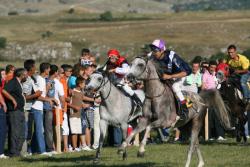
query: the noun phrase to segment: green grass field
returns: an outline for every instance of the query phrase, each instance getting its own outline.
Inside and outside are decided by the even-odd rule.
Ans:
[[[146,153],[144,158],[137,158],[136,155],[138,147],[129,147],[128,152],[128,159],[124,161],[122,160],[121,156],[116,154],[117,151],[116,148],[105,147],[102,152],[102,161],[97,165],[93,165],[93,159],[96,152],[86,152],[70,153],[58,155],[54,155],[53,157],[38,156],[38,155],[26,158],[16,158],[4,160],[0,160],[0,167],[41,167],[45,166],[52,167],[77,167],[106,166],[119,167],[117,166],[126,167],[183,167],[185,163],[187,153],[188,145],[184,144],[153,144],[146,147]],[[204,158],[206,167],[250,167],[250,147],[237,145],[234,140],[230,140],[222,143],[203,143],[201,146],[201,150]],[[197,157],[195,154],[192,161],[191,166],[196,166],[197,162]]]

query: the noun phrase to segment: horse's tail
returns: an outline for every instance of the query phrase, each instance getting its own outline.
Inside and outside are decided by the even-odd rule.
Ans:
[[[212,89],[214,90],[204,90],[199,93],[202,98],[205,102],[205,104],[209,107],[214,107],[216,110],[216,112],[215,112],[219,119],[222,125],[227,129],[231,129],[229,113],[219,92],[217,89]]]

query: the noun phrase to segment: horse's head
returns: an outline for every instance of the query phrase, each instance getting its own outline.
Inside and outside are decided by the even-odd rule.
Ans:
[[[216,75],[216,77],[218,81],[218,83],[221,83],[226,80],[226,77],[224,72],[220,70],[219,70]]]
[[[103,74],[99,72],[94,72],[96,73],[91,74],[89,78],[89,82],[87,84],[85,88],[86,91],[97,91],[101,88],[104,83],[104,78]]]
[[[148,58],[142,57],[137,57],[131,62],[131,66],[128,74],[127,77],[128,80],[131,81],[134,79],[139,79],[143,80],[147,78],[147,73],[148,69],[147,71]]]

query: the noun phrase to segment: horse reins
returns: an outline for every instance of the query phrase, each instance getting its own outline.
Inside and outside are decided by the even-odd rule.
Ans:
[[[148,76],[151,72],[150,69],[147,68],[148,61],[148,57],[146,60],[144,58],[137,56],[136,58],[135,56],[135,60],[137,58],[144,60],[146,64],[144,69],[143,70],[138,76],[138,78],[145,72],[146,72]],[[167,86],[164,85],[164,89],[161,94],[154,96],[153,97],[148,95],[145,93],[145,97],[152,100],[152,99],[157,98],[163,95],[165,91]],[[146,81],[159,80],[160,82],[160,78],[149,78],[147,79],[142,79],[140,80]]]
[[[111,92],[111,83],[108,78],[106,82],[105,83],[105,78],[102,73],[103,79],[101,83],[97,89],[96,88],[97,91],[101,89],[100,88],[104,86],[109,82],[110,82],[110,87],[108,95],[104,98],[103,96],[103,100],[106,100],[109,96]],[[100,96],[95,96],[95,98],[98,97]],[[103,85],[103,83],[104,83],[104,84]]]

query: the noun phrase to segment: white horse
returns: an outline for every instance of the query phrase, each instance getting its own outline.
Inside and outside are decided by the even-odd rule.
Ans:
[[[133,111],[132,101],[130,97],[125,95],[125,94],[112,84],[108,78],[104,73],[93,73],[90,77],[89,83],[86,86],[86,90],[99,92],[101,97],[100,112],[100,139],[99,146],[96,153],[96,158],[94,162],[98,162],[100,158],[100,152],[103,145],[104,140],[106,133],[108,124],[112,124],[113,125],[121,128],[122,130],[123,141],[123,145],[127,136],[128,120],[131,120],[131,117],[133,117]],[[143,101],[144,101],[145,97],[145,95],[143,91],[138,90],[134,92],[136,92],[139,98]],[[123,153],[123,159],[125,159],[127,155],[126,151],[121,153]],[[119,151],[123,151],[123,148],[122,150]]]

